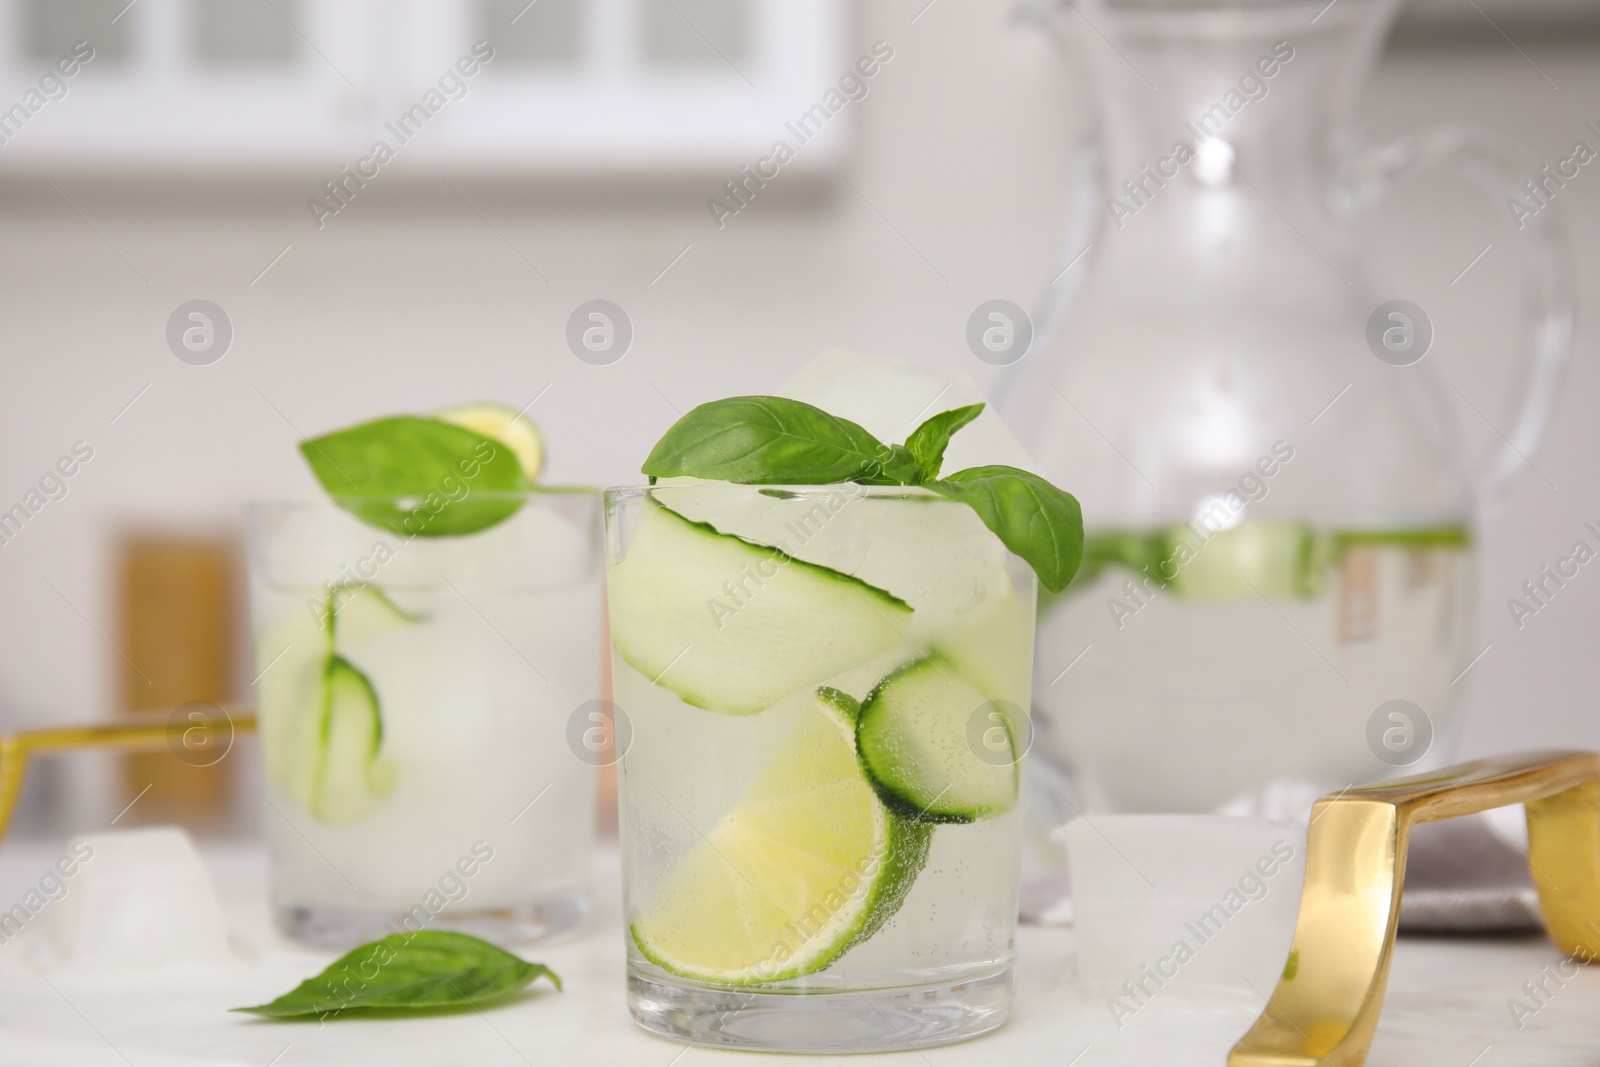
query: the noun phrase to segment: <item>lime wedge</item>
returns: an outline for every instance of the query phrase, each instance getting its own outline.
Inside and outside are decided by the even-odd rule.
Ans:
[[[543,441],[534,423],[506,406],[489,403],[476,403],[444,409],[434,414],[434,418],[465,428],[507,446],[516,457],[530,482],[536,482],[542,470],[545,452]]]
[[[781,981],[822,970],[877,931],[897,911],[926,860],[932,827],[901,819],[883,806],[860,769],[854,747],[855,700],[831,689],[818,689],[803,720],[782,748],[782,755],[763,770],[736,809],[723,816],[685,857],[630,927],[635,942],[647,959],[673,974],[702,981],[740,985]]]

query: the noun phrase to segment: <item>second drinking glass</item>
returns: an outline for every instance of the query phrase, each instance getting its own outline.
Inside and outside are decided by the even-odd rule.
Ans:
[[[588,912],[595,783],[594,761],[568,744],[569,722],[599,695],[600,680],[599,495],[591,490],[474,495],[473,503],[511,513],[495,526],[465,536],[425,537],[366,525],[331,502],[255,505],[249,516],[251,598],[273,910],[278,929],[296,940],[334,949],[422,928],[463,930],[507,944],[577,929]]]

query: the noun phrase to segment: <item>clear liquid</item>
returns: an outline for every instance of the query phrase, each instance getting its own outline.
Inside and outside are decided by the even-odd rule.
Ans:
[[[251,599],[266,835],[272,864],[271,895],[280,926],[292,937],[331,945],[382,935],[375,925],[456,926],[502,941],[525,940],[578,924],[588,908],[596,769],[567,744],[570,717],[599,694],[604,643],[597,538],[598,498],[530,500],[512,518],[475,536],[411,540],[358,522],[331,506],[264,506],[252,531]],[[317,718],[328,689],[319,677],[331,640],[313,609],[329,600],[324,580],[347,581],[360,577],[359,592],[340,595],[332,642],[337,653],[370,682],[382,725],[373,763],[383,766],[382,785],[358,808],[330,816],[296,786],[296,772],[317,765],[327,750],[294,728]]]
[[[1091,809],[1128,811],[1203,811],[1278,779],[1341,785],[1392,776],[1397,765],[1376,755],[1368,737],[1368,722],[1379,705],[1396,698],[1414,702],[1431,720],[1433,741],[1411,768],[1418,771],[1444,758],[1452,726],[1453,684],[1477,650],[1469,648],[1471,556],[1466,528],[1327,530],[1299,524],[1256,522],[1225,531],[1206,544],[1183,527],[1091,533],[1080,578],[1041,612],[1034,706],[1044,721],[1038,745],[1070,772]],[[1166,565],[1178,540],[1190,546],[1194,558],[1185,566]]]
[[[784,545],[800,558],[843,570],[905,598],[916,610],[901,646],[818,682],[860,699],[895,668],[938,650],[956,661],[983,664],[987,696],[1028,707],[1034,608],[1034,579],[963,506],[874,500],[852,504],[806,545]],[[819,971],[783,981],[724,987],[671,975],[646,959],[629,937],[629,967],[634,979],[676,988],[737,989],[743,994],[840,993],[838,1027],[858,1004],[865,1033],[887,1025],[857,993],[952,984],[1004,975],[1014,956],[1022,814],[1020,805],[1001,816],[934,826],[926,863],[898,910],[877,932]],[[614,697],[633,725],[633,741],[620,766],[625,907],[631,928],[680,864],[724,816],[734,811],[762,771],[785,756],[784,746],[809,710],[815,686],[810,685],[754,715],[728,715],[693,707],[613,654]],[[748,1042],[728,1037],[729,1027],[718,1021],[713,1036],[651,1020],[635,998],[635,1012],[647,1026],[711,1043],[794,1049],[905,1047],[893,1035],[828,1042],[831,1022],[805,1034],[764,1030]],[[740,535],[773,543],[790,515],[776,502],[768,515],[744,516]],[[946,520],[964,532],[945,538]]]
[[[585,889],[588,883],[594,804],[594,768],[574,757],[565,740],[570,712],[593,697],[601,642],[593,584],[565,593],[468,592],[470,605],[450,588],[383,590],[397,605],[423,618],[368,639],[341,643],[340,653],[365,674],[378,695],[384,727],[380,756],[395,769],[392,789],[368,817],[347,825],[327,825],[273,784],[274,774],[266,774],[268,840],[275,867],[273,901],[280,906],[405,912],[436,890],[447,913],[506,908]],[[256,599],[267,627],[299,612],[320,589],[257,590]],[[263,732],[273,729],[272,715],[298,713],[300,709],[262,706]],[[479,860],[470,879],[456,868],[462,857]]]

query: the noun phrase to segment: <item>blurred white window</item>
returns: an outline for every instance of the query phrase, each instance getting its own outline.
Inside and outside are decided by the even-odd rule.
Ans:
[[[768,152],[788,121],[807,110],[846,72],[844,0],[134,0],[0,0],[0,171],[79,167],[146,171],[338,168],[384,138],[407,157],[407,169],[595,172],[736,169]],[[848,119],[831,125],[798,165],[823,169],[838,161]],[[419,105],[444,99],[424,128],[400,148],[386,127]],[[491,62],[473,63],[473,45],[481,40],[494,50]]]

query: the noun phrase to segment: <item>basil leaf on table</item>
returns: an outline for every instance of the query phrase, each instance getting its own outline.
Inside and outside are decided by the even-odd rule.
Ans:
[[[1030,564],[1043,585],[1051,592],[1060,592],[1070,582],[1082,559],[1084,539],[1080,506],[1075,498],[1037,475],[1004,464],[967,468],[941,480],[929,482],[926,487],[973,508],[988,528],[1015,554]]]
[[[368,523],[402,535],[430,537],[461,535],[480,531],[507,518],[521,507],[521,499],[493,495],[523,491],[531,486],[514,453],[504,445],[465,428],[436,419],[403,416],[380,419],[301,442],[300,449],[321,484],[337,505]]]
[[[905,447],[915,461],[922,475],[922,481],[931,481],[939,476],[945,451],[953,434],[978,417],[985,408],[985,404],[979,403],[945,411],[931,417],[919,425],[906,440]]]
[[[743,396],[701,404],[679,419],[653,447],[641,470],[653,478],[687,476],[746,484],[826,484],[880,478],[886,464],[903,467],[911,457],[894,457],[891,449],[857,424],[803,402],[768,396]]]
[[[424,930],[409,934],[396,934],[351,950],[319,974],[270,1003],[232,1010],[279,1019],[324,1018],[345,1012],[394,1011],[470,1007],[517,992],[541,977],[548,977],[559,991],[561,980],[544,965],[529,962],[478,938],[453,932]]]

